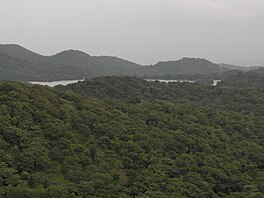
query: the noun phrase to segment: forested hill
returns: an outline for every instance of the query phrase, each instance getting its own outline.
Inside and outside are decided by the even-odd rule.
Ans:
[[[29,81],[44,81],[67,80],[71,80],[84,79],[102,76],[112,75],[127,76],[134,76],[144,78],[176,79],[189,78],[194,75],[201,75],[218,74],[231,69],[226,68],[221,65],[220,66],[204,59],[194,58],[186,58],[176,61],[169,61],[159,62],[156,64],[147,66],[143,66],[138,64],[115,57],[105,56],[91,56],[83,52],[76,50],[66,50],[53,56],[43,56],[26,49],[18,45],[0,45],[0,80]],[[245,68],[239,67],[235,67],[242,70]]]
[[[252,83],[251,89],[247,86],[243,87],[236,77],[241,73],[234,72],[236,76],[231,75],[217,86],[195,83],[182,83],[178,82],[170,83],[161,83],[157,81],[152,82],[132,77],[108,77],[96,78],[73,84],[66,86],[59,86],[56,88],[63,90],[69,90],[85,95],[96,97],[102,99],[114,99],[125,102],[132,103],[139,103],[145,100],[155,100],[155,99],[171,101],[175,102],[188,103],[204,106],[210,106],[222,110],[233,111],[248,114],[252,114],[264,116],[264,89],[259,89],[263,84],[258,84],[259,80],[253,81],[252,77],[251,79],[256,85],[254,88]],[[245,75],[243,72],[241,75]]]
[[[245,71],[256,70],[261,68],[261,66],[251,66],[249,67],[241,66],[226,64],[218,64],[220,67],[232,70]]]
[[[67,50],[59,53],[53,56],[42,56],[17,45],[0,45],[0,80],[30,81],[42,81],[65,80],[90,78],[98,76],[111,75],[129,75],[134,70],[133,74],[143,66],[114,57],[93,57],[83,52],[76,50]]]
[[[222,79],[221,86],[235,87],[246,88],[259,89],[263,89],[264,81],[264,74],[263,69],[259,69],[257,70],[245,72],[234,71],[232,72],[227,72],[224,76],[223,74]]]
[[[48,197],[52,198],[63,197],[148,197],[156,198],[165,197],[217,198],[222,197],[236,198],[245,197],[264,197],[264,123],[263,116],[248,115],[225,110],[206,105],[197,105],[190,102],[180,102],[176,100],[170,100],[173,96],[166,92],[179,90],[174,96],[184,93],[180,86],[186,86],[190,84],[174,84],[163,91],[164,85],[160,83],[152,83],[132,78],[120,80],[117,87],[116,78],[110,78],[113,85],[108,92],[102,85],[105,81],[95,80],[90,82],[86,81],[87,86],[92,84],[97,92],[94,97],[37,85],[29,85],[12,82],[0,83],[0,197],[10,198],[17,197]],[[150,98],[144,97],[136,103],[130,103],[119,99],[130,91],[134,93],[149,94]],[[110,97],[106,100],[100,100],[99,92]],[[235,93],[227,97],[236,98],[242,98]],[[163,96],[153,96],[158,89]],[[136,89],[137,86],[145,89]]]
[[[207,74],[220,73],[224,71],[225,71],[229,70],[225,68],[222,68],[218,65],[211,62],[205,59],[195,58],[182,58],[181,60],[175,61],[159,62],[155,65],[147,67],[149,71],[149,72],[148,76],[152,76],[157,78],[161,76],[164,78],[164,77],[168,79],[173,79],[178,76],[179,77],[180,75],[185,76],[191,76],[195,74]]]

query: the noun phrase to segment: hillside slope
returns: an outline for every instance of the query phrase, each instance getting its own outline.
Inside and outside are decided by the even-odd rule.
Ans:
[[[160,62],[151,66],[143,66],[116,57],[102,56],[91,56],[83,52],[75,50],[67,50],[59,53],[53,56],[42,56],[26,49],[18,45],[0,45],[0,68],[1,72],[0,80],[34,81],[46,81],[86,79],[101,76],[117,75],[124,76],[135,76],[143,78],[172,78],[176,79],[197,74],[209,74],[221,72],[225,70],[218,65],[204,59],[186,58],[176,61]]]
[[[0,76],[0,80],[34,81],[43,81],[66,80],[73,80],[77,79],[90,78],[98,76],[113,75],[130,75],[134,74],[142,67],[131,62],[114,57],[93,57],[83,52],[76,50],[67,50],[52,56],[45,57],[30,51],[18,45],[0,45],[0,68],[2,76]]]
[[[108,77],[96,78],[64,86],[57,86],[57,89],[68,91],[72,91],[86,96],[90,96],[102,99],[113,99],[128,103],[139,103],[145,100],[163,100],[175,102],[187,103],[216,108],[227,111],[233,111],[245,114],[252,114],[264,116],[264,90],[259,88],[262,84],[258,85],[258,80],[249,87],[244,87],[237,83],[229,84],[229,81],[224,81],[217,86],[206,85],[197,83],[182,83],[178,82],[170,83],[161,83],[157,81],[152,82],[132,77],[119,77]],[[238,75],[236,71],[234,75]],[[252,86],[256,83],[256,87]]]
[[[109,100],[104,102],[98,99],[40,86],[8,82],[0,84],[0,196],[9,198],[14,197],[144,197],[243,197],[263,196],[264,170],[264,125],[263,118],[251,115],[247,116],[240,113],[221,111],[208,107],[161,100],[146,100],[136,104],[126,103],[116,100]]]
[[[194,58],[183,58],[182,60],[176,61],[160,62],[155,65],[151,66],[148,67],[150,71],[150,75],[155,75],[166,76],[172,78],[177,75],[188,75],[190,76],[196,74],[204,74],[219,73],[223,71],[218,65],[204,59]]]
[[[239,66],[227,64],[220,63],[222,64],[218,64],[220,67],[232,70],[245,71],[255,70],[261,68],[260,66],[251,66],[247,67],[243,66]]]

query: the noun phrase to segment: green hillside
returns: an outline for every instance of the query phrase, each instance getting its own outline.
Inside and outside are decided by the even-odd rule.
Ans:
[[[216,197],[264,197],[264,123],[263,116],[221,109],[212,103],[208,105],[194,102],[190,99],[182,101],[171,99],[170,94],[166,95],[162,91],[164,85],[160,83],[150,83],[133,78],[129,79],[119,79],[120,86],[112,86],[108,93],[102,85],[105,81],[96,80],[86,83],[89,87],[93,82],[93,96],[81,95],[68,90],[61,90],[35,85],[29,85],[12,82],[5,82],[0,85],[0,197],[52,197],[149,197],[153,198],[168,197]],[[132,94],[137,93],[140,100],[132,101],[120,100],[128,91]],[[180,90],[176,95],[184,92],[177,83],[173,91]],[[231,97],[243,100],[242,96],[234,92]],[[185,92],[196,99],[196,92]],[[153,96],[158,89],[163,96]],[[108,95],[107,99],[102,100],[99,94]],[[108,82],[117,80],[113,77]]]
[[[222,79],[221,86],[232,87],[246,88],[259,89],[263,89],[264,79],[264,72],[260,72],[264,70],[262,69],[259,69],[255,70],[246,72],[236,71],[226,72],[226,73],[222,75]]]
[[[185,58],[175,61],[160,62],[156,64],[147,66],[140,65],[132,62],[115,57],[107,56],[90,56],[89,54],[76,50],[66,50],[51,56],[43,56],[17,45],[0,45],[0,80],[29,81],[45,81],[68,80],[72,80],[85,79],[104,76],[111,76],[115,75],[124,76],[134,76],[144,78],[180,79],[185,78],[189,78],[193,75],[206,75],[219,73],[228,70],[205,59],[191,58]]]
[[[253,80],[253,78],[249,78],[254,82],[251,86],[240,87],[239,80],[244,81],[236,76],[240,76],[236,71],[234,75],[230,75],[217,86],[213,86],[199,83],[182,83],[178,82],[170,83],[161,83],[157,81],[153,82],[135,78],[133,77],[110,77],[96,78],[73,84],[66,86],[59,86],[56,88],[63,90],[70,90],[83,95],[96,97],[102,99],[115,99],[123,102],[136,103],[147,100],[157,100],[155,99],[205,106],[209,106],[221,110],[239,112],[247,115],[252,114],[264,116],[264,94],[263,89],[260,89],[263,83],[257,84],[262,81]],[[256,87],[252,87],[255,83]],[[244,78],[245,82],[247,78]]]

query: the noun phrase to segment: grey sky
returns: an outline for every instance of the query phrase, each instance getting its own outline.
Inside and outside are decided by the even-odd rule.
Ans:
[[[65,49],[78,49],[93,55],[113,55],[143,64],[151,64],[161,60],[174,60],[184,57],[201,57],[209,59],[215,62],[228,62],[236,60],[264,60],[263,54],[264,50],[264,0],[0,0],[0,43],[16,43],[44,55],[50,55]]]

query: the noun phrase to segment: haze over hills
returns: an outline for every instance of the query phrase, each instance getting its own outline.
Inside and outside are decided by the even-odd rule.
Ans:
[[[109,75],[133,76],[147,78],[170,78],[175,79],[196,74],[203,75],[219,73],[233,69],[222,65],[218,65],[205,59],[191,58],[186,58],[176,61],[159,62],[155,65],[143,66],[117,57],[105,56],[90,56],[89,54],[76,50],[66,50],[52,56],[43,56],[14,44],[10,44],[6,45],[0,45],[0,80],[34,81],[72,80],[90,78]],[[235,69],[245,70],[245,68],[236,67]]]
[[[124,60],[113,57],[93,57],[83,52],[76,50],[66,50],[55,55],[51,56],[44,56],[37,54],[22,47],[18,45],[0,45],[0,57],[1,80],[15,80],[26,81],[37,80],[41,81],[56,80],[61,80],[89,78],[98,76],[109,75],[117,75],[121,74],[128,75],[131,69],[139,69],[142,67]]]
[[[233,65],[221,63],[217,65],[221,66],[220,67],[227,69],[233,70],[246,71],[255,70],[261,68],[261,66],[250,66],[250,67]]]
[[[252,66],[256,66],[263,67],[264,65],[264,61],[262,60],[252,61],[254,60],[245,60],[243,61],[228,61],[227,60],[228,64],[234,65],[238,65],[244,67]]]
[[[159,62],[155,65],[151,66],[149,66],[151,72],[154,71],[151,75],[158,75],[163,76],[172,77],[179,75],[188,75],[201,74],[205,74],[220,73],[226,70],[226,69],[219,67],[218,65],[211,62],[205,59],[193,58],[182,58],[181,60],[175,61]]]

